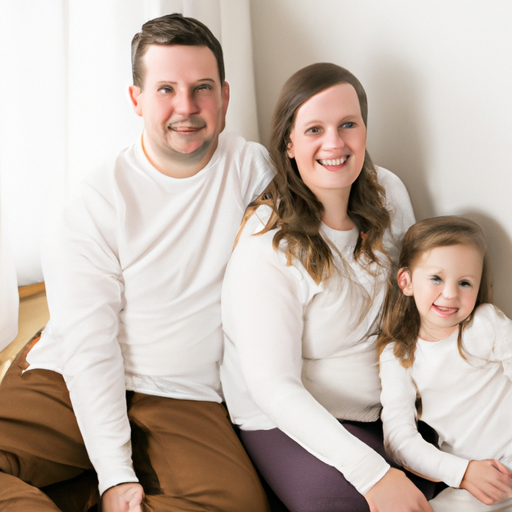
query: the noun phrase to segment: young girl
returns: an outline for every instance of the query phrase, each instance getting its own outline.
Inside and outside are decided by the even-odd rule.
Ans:
[[[459,217],[448,216],[429,219],[417,223],[408,230],[403,241],[396,281],[390,285],[385,302],[382,332],[378,337],[385,445],[396,461],[417,474],[434,481],[441,481],[450,486],[430,502],[434,512],[512,511],[512,398],[512,321],[490,303],[490,280],[487,264],[485,238],[480,228],[473,222]],[[416,429],[419,417],[437,432],[439,449],[423,440]]]

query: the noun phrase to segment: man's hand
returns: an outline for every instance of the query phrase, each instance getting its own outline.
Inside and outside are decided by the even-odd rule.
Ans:
[[[138,483],[125,483],[112,487],[105,491],[102,497],[102,512],[142,512],[142,508],[141,504],[144,497],[143,487]]]
[[[512,473],[508,468],[498,461],[493,459],[486,460],[472,460],[469,464],[460,486],[469,492],[484,504],[489,505],[502,502],[512,497]]]
[[[367,501],[370,508],[370,512],[434,512],[421,492],[406,476],[402,471],[391,468],[382,479],[369,490],[364,496]]]

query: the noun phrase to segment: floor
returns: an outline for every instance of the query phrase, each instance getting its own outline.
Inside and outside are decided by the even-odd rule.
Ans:
[[[13,342],[0,352],[0,382],[16,355],[32,338],[35,334],[45,326],[49,319],[49,315],[44,286],[39,284],[20,288],[20,298],[19,321],[18,334]]]

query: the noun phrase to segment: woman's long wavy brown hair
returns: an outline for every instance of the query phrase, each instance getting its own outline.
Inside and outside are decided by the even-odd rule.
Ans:
[[[469,245],[474,247],[483,255],[483,270],[475,307],[481,304],[491,302],[492,298],[491,279],[488,262],[486,241],[482,229],[474,222],[459,216],[441,216],[420,221],[409,228],[404,237],[397,268],[412,271],[415,263],[425,252],[438,247],[457,245]],[[399,287],[397,280],[397,273],[391,276],[386,296],[384,306],[381,332],[377,341],[377,345],[379,356],[388,344],[395,343],[393,351],[395,356],[406,369],[414,363],[414,356],[420,328],[420,318],[415,304],[414,297],[403,294]],[[473,316],[473,312],[459,325],[458,346],[461,356],[465,358],[462,343],[462,331],[470,322]]]
[[[273,114],[269,151],[276,169],[276,176],[263,193],[247,210],[246,219],[262,204],[272,207],[272,214],[262,233],[278,228],[272,242],[276,250],[284,240],[287,260],[290,265],[293,258],[297,258],[317,283],[329,277],[333,271],[333,254],[328,244],[319,232],[324,208],[321,202],[302,181],[295,160],[288,157],[287,150],[297,110],[313,96],[335,85],[347,83],[353,86],[358,96],[363,121],[366,126],[368,109],[366,94],[359,80],[346,69],[331,63],[317,63],[299,70],[284,85]],[[385,190],[378,182],[375,168],[367,151],[361,172],[351,187],[347,213],[358,229],[360,233],[354,252],[355,258],[366,266],[371,263],[382,265],[375,252],[380,251],[387,255],[382,244],[384,232],[390,225],[390,215],[385,206]]]

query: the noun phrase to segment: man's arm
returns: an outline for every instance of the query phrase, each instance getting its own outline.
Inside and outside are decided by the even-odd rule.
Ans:
[[[98,474],[100,492],[120,483],[137,481],[131,462],[130,430],[126,409],[123,359],[117,338],[124,286],[117,253],[115,236],[116,218],[114,210],[109,201],[88,184],[80,196],[67,208],[61,221],[56,225],[43,258],[43,263],[51,320],[51,332],[59,346],[60,367],[69,390],[74,410],[90,459]]]

